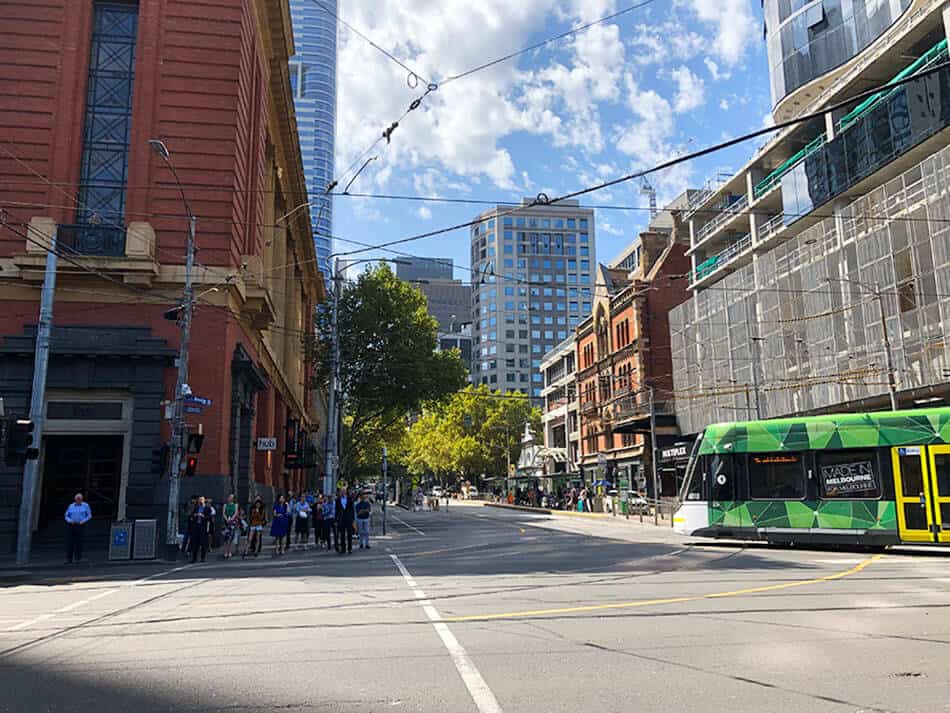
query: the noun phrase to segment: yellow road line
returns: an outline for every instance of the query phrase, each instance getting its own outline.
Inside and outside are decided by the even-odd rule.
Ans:
[[[455,617],[442,617],[445,622],[460,622],[483,621],[538,616],[610,610],[700,601],[704,599],[722,598],[787,589],[841,579],[859,572],[884,556],[879,554],[866,559],[850,569],[822,577],[724,592],[649,600],[548,609]]]

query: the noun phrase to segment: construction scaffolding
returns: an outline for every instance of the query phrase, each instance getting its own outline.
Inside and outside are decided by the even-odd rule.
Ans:
[[[784,228],[785,240],[770,250],[753,256],[753,261],[698,292],[670,314],[676,410],[683,433],[696,433],[710,423],[755,418],[771,418],[843,407],[888,393],[883,333],[875,290],[882,293],[898,388],[902,391],[948,383],[950,360],[946,337],[950,332],[950,146],[854,201],[840,200]]]

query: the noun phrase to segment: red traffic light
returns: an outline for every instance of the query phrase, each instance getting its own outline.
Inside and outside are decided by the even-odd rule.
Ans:
[[[193,456],[189,456],[186,460],[185,476],[189,477],[193,477],[196,473],[198,462],[197,457]]]

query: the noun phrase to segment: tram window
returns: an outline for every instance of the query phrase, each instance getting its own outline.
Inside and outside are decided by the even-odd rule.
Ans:
[[[753,499],[786,499],[799,500],[804,498],[805,482],[801,453],[762,453],[749,456],[749,475],[751,495]]]
[[[818,473],[821,489],[821,497],[825,499],[837,498],[874,499],[881,497],[881,481],[876,453],[872,450],[848,450],[846,451],[824,451],[817,454]]]
[[[950,496],[950,456],[942,454],[935,454],[934,458],[935,472],[939,495],[943,497]],[[947,522],[945,519],[943,522]]]
[[[736,457],[730,454],[718,454],[709,457],[709,475],[711,491],[711,501],[734,501],[736,497],[736,484],[738,472]]]

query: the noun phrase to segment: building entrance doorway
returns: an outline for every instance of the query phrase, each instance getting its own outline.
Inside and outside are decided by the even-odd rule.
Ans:
[[[117,517],[123,453],[123,435],[106,435],[54,436],[44,438],[44,461],[42,499],[38,529],[51,535],[65,529],[64,512],[76,493],[82,493],[93,514],[92,530],[107,532],[110,525]]]

